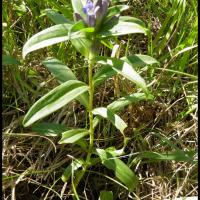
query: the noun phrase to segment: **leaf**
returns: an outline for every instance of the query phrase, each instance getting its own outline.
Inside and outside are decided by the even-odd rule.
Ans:
[[[133,22],[142,26],[145,27],[145,23],[141,20],[137,18],[128,16],[120,16],[119,19],[120,21],[129,22]]]
[[[76,49],[77,51],[81,53],[81,54],[87,58],[89,57],[89,51],[88,51],[91,47],[91,41],[87,39],[83,38],[79,38],[75,39],[72,39],[70,40],[72,44]]]
[[[112,191],[100,191],[100,195],[99,200],[113,200],[113,195]]]
[[[84,150],[86,153],[88,150],[88,145],[87,141],[81,139],[77,141],[73,144],[75,144],[81,147],[83,151]]]
[[[65,23],[67,24],[59,24],[46,29],[36,34],[29,39],[26,43],[23,48],[22,54],[24,59],[26,55],[31,52],[48,46],[62,42],[69,40],[68,31],[71,28],[72,24],[71,24]],[[70,35],[70,39],[72,39],[84,37],[84,34],[80,32],[76,32]]]
[[[77,80],[76,76],[74,74],[70,68],[69,68],[60,61],[58,59],[52,58],[48,58],[42,62],[54,76],[60,83],[63,83],[70,80]]]
[[[83,19],[85,20],[86,18],[86,14],[84,13],[82,7],[83,9],[83,2],[80,0],[72,0],[71,3],[72,1],[72,5],[74,12],[80,14]]]
[[[36,121],[56,111],[74,99],[81,94],[88,90],[88,86],[84,83],[80,81],[74,80],[70,80],[58,86],[51,91],[36,102],[30,109],[26,115],[23,121],[24,128],[32,124]]]
[[[64,15],[58,13],[54,10],[50,9],[45,9],[44,12],[51,20],[52,21],[56,24],[63,24],[67,23],[72,24],[74,23],[72,21],[67,19]]]
[[[149,56],[137,54],[129,56],[125,57],[123,57],[120,59],[128,63],[134,67],[143,67],[147,65],[158,63],[158,61],[153,58]],[[106,66],[101,67],[93,77],[94,85],[96,86],[98,85],[105,80],[106,80],[111,77],[117,74],[117,71],[116,71],[108,65],[104,65]]]
[[[2,64],[5,65],[19,65],[20,63],[14,56],[6,55],[2,55]]]
[[[103,38],[101,41],[102,44],[112,50],[114,46],[110,41],[111,40],[106,39],[108,38]]]
[[[68,130],[64,125],[55,123],[47,123],[43,122],[45,123],[37,123],[32,126],[32,131],[36,132],[41,135],[56,137],[56,136],[60,136],[63,132]]]
[[[132,103],[135,103],[139,101],[148,100],[152,100],[153,98],[154,97],[150,94],[138,93],[134,93],[118,99],[107,106],[108,109],[113,112],[122,110],[124,107]],[[97,115],[93,120],[93,127],[95,128],[98,124],[100,121],[100,119]]]
[[[124,97],[118,99],[107,106],[108,109],[112,111],[118,111],[125,107],[126,106],[132,103],[133,103],[144,100],[152,100],[153,98],[153,96],[149,94],[150,95],[146,95],[145,93],[135,93],[128,95]]]
[[[114,157],[111,153],[106,151],[102,149],[96,149],[97,153],[101,159],[102,160],[102,164],[109,169],[112,169],[110,170],[114,171],[115,175],[122,183],[126,185],[130,192],[131,192],[134,190],[138,183],[138,179],[133,171],[123,162],[118,158]]]
[[[139,54],[135,54],[130,56],[124,57],[121,58],[121,59],[132,65],[135,68],[141,67],[140,68],[145,66],[148,65],[159,63],[158,61],[150,56]]]
[[[151,100],[153,99],[153,95],[149,94],[141,93],[134,93],[118,99],[107,106],[108,109],[113,112],[122,110],[124,107],[132,103],[135,103],[139,101],[147,100]],[[95,128],[98,124],[100,121],[100,117],[96,116],[93,120],[93,127]]]
[[[110,65],[115,71],[131,81],[135,83],[140,87],[146,92],[147,92],[147,88],[146,84],[144,80],[134,69],[130,64],[125,61],[120,59],[107,57],[101,56],[96,56],[95,59],[96,62],[103,65]]]
[[[115,114],[111,111],[109,109],[102,107],[97,108],[93,109],[92,113],[95,115],[98,115],[104,118],[106,118],[113,123],[113,124],[116,128],[120,130],[120,131],[122,134],[124,130],[127,126],[125,122],[116,114]]]
[[[102,67],[101,67],[93,77],[94,86],[97,86],[98,85],[105,80],[106,80],[111,77],[117,74],[117,72],[116,71],[112,69],[110,65],[106,65]]]
[[[195,162],[194,159],[194,157],[197,152],[193,150],[191,151],[186,151],[179,150],[175,151],[163,153],[153,152],[144,152],[140,153],[139,157],[140,156],[143,160],[145,158],[150,160],[151,161],[156,161],[154,160],[160,161],[164,161],[171,160],[178,161],[191,162]]]
[[[69,18],[72,22],[73,18],[73,10],[70,4],[66,4],[66,2],[63,4],[65,4],[64,6],[60,3],[59,3],[55,0],[49,0],[48,3],[51,7],[52,8],[54,8],[67,17],[68,20]]]
[[[46,60],[42,62],[55,77],[60,83],[63,83],[70,80],[77,80],[76,76],[74,74],[71,69],[67,67],[67,66],[57,59],[53,58],[47,58]],[[87,108],[88,108],[89,97],[87,91],[76,98],[79,102]]]
[[[71,175],[72,169],[72,162],[65,170],[63,173],[61,178],[63,182],[67,182]],[[73,170],[77,170],[83,165],[84,161],[80,159],[74,159],[73,162]]]
[[[62,133],[62,136],[61,140],[57,143],[61,144],[66,143],[73,143],[79,140],[85,136],[89,134],[89,131],[85,129],[73,129]]]
[[[107,13],[108,13],[105,19],[106,20],[107,20],[116,15],[119,14],[124,11],[130,8],[128,7],[130,6],[124,5],[114,5],[116,6],[109,7]]]
[[[89,51],[92,45],[92,41],[86,38],[86,33],[84,38],[78,38],[74,39],[70,38],[70,40],[75,48],[76,48],[77,51],[81,53],[81,54],[87,58],[89,57]],[[93,27],[89,28],[85,28],[85,23],[84,25],[83,21],[78,21],[77,23],[72,26],[70,30],[70,34],[73,34],[74,30],[76,33],[76,31],[80,31],[84,32],[84,30],[87,31],[89,30],[93,32],[94,30],[94,28]]]
[[[141,23],[135,22],[128,22],[120,20],[116,17],[114,17],[110,20],[109,20],[103,24],[101,29],[99,33],[98,32],[97,37],[102,38],[112,36],[118,36],[123,35],[136,33],[140,33],[147,34],[148,29],[141,25]]]

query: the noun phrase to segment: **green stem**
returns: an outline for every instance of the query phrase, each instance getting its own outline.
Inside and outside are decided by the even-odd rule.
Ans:
[[[89,87],[89,107],[88,105],[89,118],[90,130],[89,128],[90,136],[90,140],[89,147],[86,159],[85,164],[83,167],[83,169],[79,175],[77,177],[74,184],[74,185],[76,189],[78,185],[85,173],[85,172],[90,164],[90,159],[92,154],[94,142],[94,135],[93,118],[93,112],[92,114],[93,107],[93,103],[94,87],[92,77],[93,73],[92,75],[93,63],[92,58],[93,58],[91,53],[90,52],[89,61],[88,71]]]

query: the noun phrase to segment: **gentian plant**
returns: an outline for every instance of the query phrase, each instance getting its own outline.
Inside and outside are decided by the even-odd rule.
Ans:
[[[158,62],[150,56],[136,54],[119,58],[114,57],[117,46],[113,43],[118,36],[136,33],[147,34],[148,30],[143,22],[136,18],[128,16],[120,16],[121,12],[129,8],[127,5],[114,5],[108,0],[71,0],[74,13],[74,21],[67,19],[62,15],[52,10],[47,10],[47,17],[51,11],[51,20],[57,24],[36,34],[27,41],[23,48],[23,58],[30,52],[52,45],[70,40],[78,52],[84,56],[88,64],[88,82],[86,83],[78,80],[71,70],[55,58],[46,59],[43,63],[59,81],[60,85],[56,87],[37,101],[30,109],[24,118],[23,123],[24,127],[32,125],[39,120],[58,110],[73,100],[77,100],[84,106],[88,113],[89,119],[88,129],[79,128],[68,130],[60,130],[58,125],[48,125],[58,130],[51,133],[46,132],[46,135],[53,136],[62,136],[58,144],[74,143],[79,145],[86,153],[84,158],[73,158],[71,164],[67,167],[62,176],[64,182],[69,181],[71,176],[72,189],[76,198],[80,199],[76,190],[81,180],[89,168],[100,162],[107,168],[113,171],[117,179],[131,192],[134,190],[138,183],[138,179],[134,172],[122,161],[118,157],[124,154],[124,149],[129,141],[124,132],[127,127],[126,123],[116,113],[128,105],[135,101],[151,99],[152,97],[143,78],[135,71],[134,67],[141,67]],[[94,93],[99,84],[108,79],[116,75],[120,75],[139,86],[141,92],[122,97],[113,102],[106,107],[95,107],[93,100]],[[109,147],[105,149],[96,148],[94,142],[95,136],[99,134],[96,128],[102,117],[111,122],[122,135],[124,139],[123,149],[115,149],[115,147]],[[98,55],[101,44],[112,50],[112,57]],[[94,73],[94,66],[101,66],[98,71]],[[39,122],[35,127],[41,125]]]

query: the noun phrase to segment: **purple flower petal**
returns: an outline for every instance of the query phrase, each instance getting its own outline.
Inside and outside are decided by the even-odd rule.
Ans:
[[[95,24],[95,16],[93,15],[88,15],[88,17],[87,21],[90,26],[94,26]]]
[[[102,9],[100,6],[96,6],[98,7],[95,7],[94,13],[95,15],[96,20],[97,19],[101,17]]]
[[[86,7],[82,7],[84,8],[82,9],[85,14],[87,14],[87,8]]]
[[[103,8],[102,15],[104,16],[106,13],[110,2],[108,1],[110,0],[102,0],[102,10]]]

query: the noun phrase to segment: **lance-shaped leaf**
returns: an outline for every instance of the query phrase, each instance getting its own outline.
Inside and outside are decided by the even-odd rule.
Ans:
[[[93,81],[95,86],[99,85],[99,84],[105,80],[106,80],[111,77],[117,74],[117,71],[116,71],[109,66],[111,65],[106,65],[102,67],[101,67],[93,77]]]
[[[158,64],[159,62],[155,59],[150,56],[139,54],[135,54],[130,56],[124,57],[121,58],[121,59],[132,65],[134,68],[143,67],[147,65],[149,65],[157,63]]]
[[[19,65],[20,63],[17,59],[16,57],[8,55],[2,55],[2,64],[5,65]]]
[[[77,80],[76,76],[75,75],[70,68],[67,67],[67,66],[57,59],[53,58],[48,58],[42,62],[55,77],[60,83],[63,83],[70,80]],[[79,102],[87,108],[88,106],[89,99],[88,92],[85,92],[76,98]]]
[[[118,99],[107,106],[108,109],[113,112],[122,110],[124,107],[132,103],[135,103],[139,101],[147,100],[151,100],[153,99],[153,95],[149,94],[141,93],[134,93]],[[100,117],[96,116],[93,120],[93,127],[95,128],[98,124],[100,121]]]
[[[89,131],[85,129],[73,129],[62,133],[62,137],[60,141],[58,142],[59,144],[68,143],[73,143],[79,140],[87,135],[89,135]]]
[[[54,26],[53,26],[42,31],[36,34],[29,39],[24,46],[22,54],[23,54],[23,58],[29,53],[36,50],[49,46],[55,44],[69,40],[69,39],[72,39],[85,37],[84,33],[80,31],[74,33],[70,35],[70,38],[69,38],[68,34],[68,30],[71,28],[72,24],[59,24]]]
[[[133,171],[123,162],[118,158],[114,157],[111,153],[106,151],[102,149],[96,149],[97,153],[101,159],[103,165],[109,169],[110,169],[114,172],[116,177],[124,184],[125,184],[130,192],[131,192],[134,190],[138,183],[138,179]]]
[[[129,6],[125,5],[116,5],[108,8],[108,13],[105,18],[105,20],[107,20],[116,15],[121,13],[121,12],[126,10],[129,9]]]
[[[80,81],[74,80],[70,80],[58,86],[52,90],[36,102],[30,109],[26,115],[23,121],[23,125],[26,127],[32,124],[36,121],[56,111],[67,104],[81,94],[88,90],[88,86],[84,83]]]
[[[120,58],[122,60],[132,65],[132,67],[136,68],[140,67],[141,68],[146,66],[147,65],[158,63],[158,61],[153,58],[149,56],[138,54],[137,54],[129,56]],[[106,80],[111,77],[117,74],[117,71],[116,71],[108,65],[104,65],[106,66],[101,67],[93,77],[94,85],[96,86],[98,85],[105,80]],[[98,61],[98,58],[97,59]]]
[[[116,17],[113,17],[113,18],[109,20],[102,25],[102,28],[97,35],[97,37],[101,38],[113,36],[118,36],[123,35],[136,33],[140,33],[147,34],[148,29],[141,25],[141,23],[135,22],[128,22],[120,20]]]
[[[76,49],[78,51],[87,58],[89,57],[89,49],[91,48],[92,42],[92,41],[86,38],[86,34],[88,34],[93,31],[94,31],[94,28],[93,27],[85,28],[85,23],[84,25],[83,21],[78,21],[77,23],[72,26],[69,32],[70,32],[69,35],[71,35],[71,33],[73,37],[73,31],[74,32],[81,31],[85,30],[86,32],[85,33],[85,37],[83,38],[75,38],[77,39],[70,38],[70,42],[71,41],[73,45]]]
[[[41,63],[44,64],[47,68],[54,76],[60,83],[63,83],[70,80],[77,80],[76,76],[75,75],[70,68],[67,67],[67,66],[57,59],[53,58],[48,58],[46,59]]]
[[[41,135],[48,136],[57,137],[55,136],[60,136],[63,132],[68,130],[64,125],[55,123],[48,123],[45,122],[41,123],[37,123],[35,124],[31,127],[32,131],[36,132]]]
[[[119,132],[123,133],[124,130],[127,126],[125,122],[116,114],[115,114],[111,111],[108,109],[104,107],[101,107],[93,109],[92,113],[95,115],[98,115],[102,117],[107,119],[112,122],[115,127],[119,130],[121,131]]]
[[[119,20],[122,21],[127,22],[131,22],[136,23],[144,27],[145,27],[145,23],[141,20],[137,18],[128,16],[119,16]]]
[[[86,2],[87,1],[77,0],[72,0],[71,3],[72,1],[72,5],[74,12],[74,13],[78,13],[85,21],[86,17],[86,16],[84,12],[83,11],[83,6]]]
[[[108,109],[112,111],[118,111],[125,107],[126,106],[132,103],[133,103],[144,100],[152,100],[153,98],[153,96],[149,94],[147,95],[144,93],[134,93],[129,95],[128,95],[124,97],[118,99],[107,106]]]
[[[73,24],[73,22],[69,20],[63,15],[59,13],[54,10],[50,9],[45,9],[44,12],[48,17],[50,19],[56,24],[64,24],[66,23]]]
[[[158,161],[162,161],[162,160],[166,161],[168,160],[181,161],[194,163],[196,162],[194,157],[197,155],[197,151],[196,150],[192,150],[188,151],[176,150],[178,151],[166,152],[161,153],[155,152],[151,152],[149,151],[145,152],[141,152],[138,156],[142,158],[142,159],[146,159],[150,161],[154,160]]]
[[[112,191],[100,191],[100,196],[98,200],[113,200],[113,195]]]
[[[72,163],[69,165],[68,166],[63,173],[61,178],[63,182],[67,182],[69,179],[72,173],[71,174],[72,170]],[[82,166],[84,163],[84,161],[80,159],[74,159],[73,164],[73,170],[78,170],[81,166],[82,168]]]
[[[125,61],[120,59],[107,57],[100,56],[96,56],[98,57],[95,57],[95,61],[100,64],[105,65],[110,65],[114,71],[115,70],[118,73],[125,77],[126,78],[135,83],[140,87],[146,92],[147,92],[147,87],[145,82],[143,78],[134,70],[133,66],[128,63]]]

